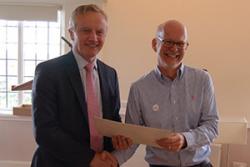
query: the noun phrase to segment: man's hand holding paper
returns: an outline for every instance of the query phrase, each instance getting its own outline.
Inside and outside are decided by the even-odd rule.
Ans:
[[[180,133],[171,133],[168,137],[164,138],[162,138],[156,141],[157,143],[158,144],[163,148],[169,151],[177,152],[178,151],[185,147],[186,147],[186,141],[184,136]]]
[[[136,144],[143,144],[152,146],[160,148],[163,148],[156,141],[160,139],[168,137],[171,134],[170,131],[164,129],[160,129],[141,126],[129,124],[126,124],[108,120],[99,118],[95,118],[95,124],[98,131],[98,132],[104,136],[113,137],[113,140],[117,140],[114,142],[118,142],[121,141],[125,143],[116,143],[113,147],[120,149],[125,149],[133,143]]]

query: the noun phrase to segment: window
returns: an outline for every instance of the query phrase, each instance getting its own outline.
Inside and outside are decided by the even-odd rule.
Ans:
[[[60,29],[60,17],[58,17],[58,22],[42,21],[18,21],[0,20],[0,87],[0,113],[8,114],[12,114],[12,107],[21,104],[31,104],[31,91],[11,91],[11,86],[26,82],[33,79],[35,69],[36,65],[43,61],[56,57],[60,55],[61,47],[60,38],[61,34]]]

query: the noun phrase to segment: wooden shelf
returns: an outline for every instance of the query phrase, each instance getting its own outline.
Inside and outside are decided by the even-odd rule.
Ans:
[[[32,84],[33,80],[30,80],[30,81],[17,85],[13,85],[11,89],[12,91],[27,90],[31,90],[32,88]]]

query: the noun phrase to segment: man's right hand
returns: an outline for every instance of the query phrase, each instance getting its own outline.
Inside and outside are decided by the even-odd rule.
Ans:
[[[185,138],[183,134],[179,133],[173,133],[168,136],[169,137],[162,138],[156,141],[156,143],[160,145],[163,148],[169,151],[176,152],[177,152],[186,147],[187,145],[186,139]]]
[[[114,148],[118,150],[124,150],[129,148],[133,143],[132,139],[129,138],[121,135],[115,135],[117,136],[112,136],[112,143]]]
[[[97,152],[94,157],[90,163],[90,167],[117,167],[118,163],[115,157],[111,154],[105,151],[101,152]]]

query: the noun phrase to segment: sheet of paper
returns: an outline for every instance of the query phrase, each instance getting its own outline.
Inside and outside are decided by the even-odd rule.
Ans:
[[[153,128],[141,126],[130,124],[126,124],[118,122],[105,119],[97,118],[94,119],[94,120],[96,128],[97,128],[98,132],[104,136],[111,137],[115,135],[122,135],[131,138],[135,144],[143,144],[152,146],[160,148],[160,147],[155,141],[158,139],[168,136],[170,132],[169,130]]]

